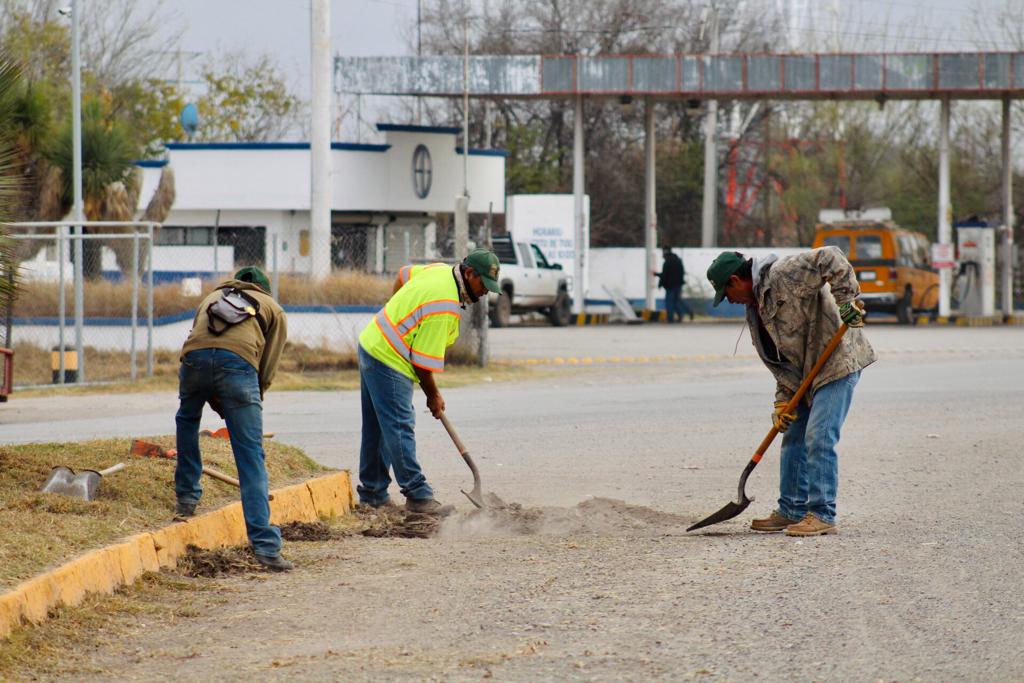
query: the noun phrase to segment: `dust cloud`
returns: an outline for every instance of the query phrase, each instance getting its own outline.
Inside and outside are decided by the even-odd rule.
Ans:
[[[570,508],[545,507],[533,508],[514,503],[505,503],[492,494],[486,494],[488,507],[463,514],[453,515],[443,520],[437,532],[438,538],[447,539],[535,535],[560,536],[589,535],[617,535],[625,532],[640,533],[647,531],[680,528],[684,529],[693,522],[689,517],[663,512],[640,506],[632,505],[620,500],[599,497],[586,500]]]

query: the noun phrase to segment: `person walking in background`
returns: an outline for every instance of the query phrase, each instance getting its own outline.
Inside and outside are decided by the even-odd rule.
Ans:
[[[501,293],[498,281],[499,263],[495,253],[485,249],[476,249],[455,267],[443,263],[409,266],[402,269],[394,285],[395,293],[360,333],[358,350],[362,414],[362,434],[359,471],[360,483],[357,489],[361,504],[374,508],[393,507],[388,491],[391,481],[389,470],[393,470],[409,512],[439,515],[449,514],[454,508],[437,501],[416,457],[415,420],[413,397],[415,384],[421,384],[432,417],[440,418],[446,406],[434,378],[434,373],[444,371],[446,349],[457,340],[462,310],[490,292]]]
[[[757,259],[748,259],[738,252],[721,252],[706,273],[715,290],[714,306],[724,299],[746,306],[746,318],[752,342],[758,354],[777,381],[772,424],[784,435],[782,440],[778,507],[766,518],[752,520],[751,529],[764,532],[784,531],[789,536],[813,536],[835,533],[836,505],[839,468],[836,447],[862,370],[877,359],[862,330],[864,311],[856,300],[861,293],[855,270],[838,247],[825,247],[781,258],[773,254]],[[788,403],[843,323],[850,327],[794,412],[786,412]]]
[[[176,417],[177,462],[175,471],[176,519],[192,517],[201,497],[202,462],[199,445],[199,427],[205,402],[225,419],[238,472],[241,500],[247,533],[257,561],[266,568],[276,571],[288,571],[294,566],[280,555],[281,541],[280,529],[269,522],[268,482],[263,445],[262,400],[274,377],[287,337],[287,323],[284,311],[271,295],[269,279],[259,268],[249,266],[238,271],[233,278],[222,283],[202,301],[195,316],[192,330],[182,349],[179,376],[179,407]]]
[[[663,250],[663,267],[661,272],[653,272],[654,275],[659,277],[659,287],[665,288],[665,306],[667,322],[671,324],[676,316],[682,322],[684,308],[693,321],[693,313],[681,298],[682,290],[685,280],[685,271],[682,261],[679,256],[672,252],[671,247],[665,246]]]

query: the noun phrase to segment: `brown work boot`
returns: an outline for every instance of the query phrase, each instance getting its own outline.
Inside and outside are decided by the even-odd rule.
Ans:
[[[778,510],[774,510],[768,518],[754,519],[751,523],[751,529],[755,531],[764,532],[776,532],[785,530],[788,526],[796,524],[798,520],[791,519],[782,515]]]
[[[454,512],[454,505],[443,505],[434,498],[420,499],[407,499],[407,500],[405,507],[407,512],[431,515],[443,517],[448,515]]]
[[[833,524],[826,523],[812,513],[807,513],[801,521],[785,528],[786,535],[791,536],[814,536],[832,534],[837,532],[837,527]]]

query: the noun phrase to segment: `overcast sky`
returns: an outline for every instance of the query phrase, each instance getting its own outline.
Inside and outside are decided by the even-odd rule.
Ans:
[[[839,7],[838,24],[842,49],[868,49],[950,51],[977,49],[970,28],[974,5],[993,8],[1002,6],[1006,0],[741,0],[753,6],[762,4],[786,9],[791,41],[797,49],[826,50],[832,45],[833,7]],[[170,25],[183,26],[184,75],[187,80],[196,76],[203,57],[229,51],[244,51],[250,54],[270,53],[278,62],[290,82],[292,91],[306,101],[309,96],[309,0],[165,0],[164,5]],[[370,56],[398,55],[410,53],[408,38],[415,30],[417,0],[331,0],[332,48],[334,54]],[[370,102],[363,116],[372,119],[378,106]],[[985,44],[982,49],[998,49],[998,44]],[[91,5],[102,0],[85,0]]]

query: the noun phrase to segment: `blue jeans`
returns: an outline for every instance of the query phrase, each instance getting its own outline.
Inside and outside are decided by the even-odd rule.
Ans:
[[[802,519],[808,511],[831,525],[835,523],[838,482],[838,455],[835,448],[840,438],[840,431],[848,413],[861,372],[859,371],[820,387],[815,393],[810,408],[802,401],[798,408],[796,419],[784,434],[781,448],[779,512],[790,519]]]
[[[416,458],[415,430],[415,415],[413,405],[414,384],[411,379],[374,358],[360,346],[358,352],[360,371],[362,417],[362,436],[360,454],[360,484],[357,488],[361,503],[377,506],[389,500],[388,488],[391,481],[389,469],[393,470],[401,491],[407,498],[419,500],[433,498],[433,491],[428,484]]]
[[[667,322],[672,323],[677,315],[681,323],[682,320],[681,302],[681,287],[665,288],[665,305]]]
[[[224,349],[208,348],[189,352],[183,359],[179,373],[179,392],[180,406],[176,416],[177,463],[175,473],[175,490],[179,503],[197,504],[202,494],[201,480],[202,464],[199,446],[199,427],[204,403],[211,398],[219,399],[223,410],[238,471],[241,499],[248,537],[256,554],[274,557],[281,549],[280,529],[269,524],[268,481],[262,444],[262,405],[257,369],[239,356]]]

